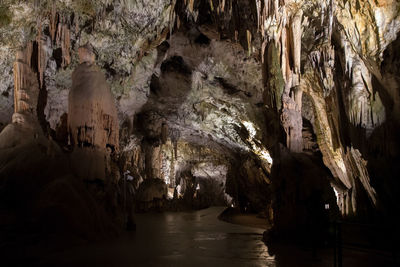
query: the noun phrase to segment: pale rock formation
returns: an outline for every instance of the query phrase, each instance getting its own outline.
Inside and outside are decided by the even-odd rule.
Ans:
[[[38,99],[39,91],[39,87],[36,75],[32,70],[30,65],[32,53],[32,43],[29,43],[27,47],[24,51],[18,51],[16,55],[16,60],[14,64],[14,113],[27,114],[35,116]]]
[[[301,110],[302,88],[300,87],[301,51],[301,43],[303,29],[302,27],[303,11],[298,1],[267,1],[257,3],[259,24],[263,39],[262,51],[264,64],[264,68],[274,68],[275,70],[267,70],[267,84],[271,80],[284,80],[282,82],[267,85],[266,95],[268,99],[275,99],[276,104],[271,107],[275,106],[280,114],[280,119],[283,127],[286,133],[286,143],[288,148],[294,152],[301,152],[303,147],[302,142],[302,125]],[[265,52],[268,57],[263,57]]]
[[[119,145],[119,129],[117,113],[113,96],[103,74],[98,67],[94,65],[94,56],[90,47],[82,47],[79,52],[81,64],[75,70],[72,75],[72,88],[69,95],[68,125],[72,144],[76,146],[93,146],[100,149],[106,149],[107,145],[114,149],[118,149]]]
[[[363,206],[365,202],[360,195],[360,190],[366,190],[371,206],[377,206],[376,192],[369,178],[371,169],[367,167],[365,146],[368,139],[389,117],[396,118],[398,107],[398,94],[394,92],[397,87],[393,82],[386,83],[379,68],[385,50],[390,42],[395,40],[400,29],[398,19],[398,3],[394,1],[256,1],[258,24],[263,40],[261,49],[266,90],[264,97],[267,108],[275,109],[279,116],[280,122],[286,133],[286,147],[295,152],[301,152],[303,147],[298,140],[302,137],[302,92],[306,92],[311,99],[314,115],[312,125],[316,134],[316,140],[323,157],[324,164],[329,168],[336,180],[335,188],[345,195],[346,208],[341,209],[344,214],[358,213],[357,206]],[[392,106],[384,103],[387,94],[395,101]]]
[[[16,56],[13,68],[14,78],[14,112],[12,116],[12,123],[8,124],[0,134],[0,149],[10,152],[6,149],[19,147],[28,146],[34,143],[39,144],[44,148],[45,148],[47,156],[52,157],[58,149],[52,141],[45,138],[41,127],[38,120],[37,110],[39,94],[40,90],[38,77],[31,65],[33,54],[33,43],[29,42],[25,48],[16,52]]]
[[[0,75],[1,79],[0,86],[0,131],[7,124],[12,121],[11,120],[14,109],[13,105],[14,101],[14,95],[13,97],[14,92],[13,83],[13,63],[15,55],[8,50],[4,47],[0,47]]]

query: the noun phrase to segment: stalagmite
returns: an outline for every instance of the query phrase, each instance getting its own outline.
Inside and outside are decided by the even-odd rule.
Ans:
[[[119,145],[118,139],[119,135],[119,130],[117,114],[113,96],[103,74],[94,63],[94,54],[89,44],[79,49],[80,64],[75,70],[72,75],[72,88],[69,94],[69,106],[68,125],[72,143],[77,146],[91,146],[103,149],[110,147],[117,150]]]
[[[50,36],[53,43],[54,41],[56,36],[57,26],[57,19],[58,15],[56,11],[56,6],[54,2],[53,2],[51,10],[50,19],[49,27],[50,31]]]

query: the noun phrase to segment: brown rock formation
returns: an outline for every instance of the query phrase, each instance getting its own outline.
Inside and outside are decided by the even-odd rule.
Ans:
[[[119,130],[117,114],[113,96],[103,74],[100,71],[94,64],[94,55],[89,46],[79,48],[80,64],[75,70],[72,75],[72,88],[69,94],[69,108],[68,125],[72,144],[78,146],[93,146],[102,149],[106,149],[107,145],[113,149],[118,149],[119,143]]]
[[[39,87],[37,78],[35,74],[32,70],[30,64],[32,53],[32,43],[29,43],[27,47],[23,50],[17,52],[16,56],[16,60],[14,64],[14,109],[13,122],[23,124],[27,119],[28,116],[31,121],[36,119],[36,111],[38,99],[39,91]]]

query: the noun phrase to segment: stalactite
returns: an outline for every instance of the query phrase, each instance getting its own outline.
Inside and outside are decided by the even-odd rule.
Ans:
[[[277,52],[280,58],[280,64],[273,64],[281,69],[281,73],[285,84],[282,91],[278,88],[274,89],[275,93],[268,93],[275,95],[274,99],[283,103],[277,103],[278,111],[280,114],[281,123],[287,135],[287,147],[292,151],[297,152],[301,152],[302,148],[302,129],[301,106],[301,100],[302,90],[299,86],[300,82],[301,57],[302,17],[302,10],[296,7],[294,1],[283,1],[276,0],[272,1],[265,1],[263,6],[256,1],[258,16],[262,20],[258,24],[265,42],[273,42],[278,46]],[[278,79],[273,75],[280,75],[278,71],[273,73],[269,72],[267,79]],[[263,44],[262,51],[263,55],[265,51],[266,44]],[[263,60],[266,57],[262,55]]]
[[[60,15],[59,22],[57,26],[56,37],[56,46],[59,47],[61,46],[62,34],[62,27],[63,21],[64,19],[62,15]]]
[[[221,11],[221,13],[223,13],[225,9],[225,4],[226,0],[221,0],[223,1],[220,0],[219,8]]]
[[[69,25],[64,25],[63,33],[64,37],[63,39],[64,39],[62,43],[63,63],[64,66],[68,66],[71,62],[71,58],[70,51],[71,47],[70,40],[71,40],[70,35],[70,30],[68,26]]]
[[[75,34],[78,34],[79,32],[79,21],[80,19],[78,15],[77,14],[74,20],[75,26]]]
[[[214,9],[213,0],[209,0],[210,8],[213,13],[214,11]]]
[[[187,4],[189,12],[192,13],[193,13],[193,9],[194,3],[195,0],[189,0],[189,3]]]
[[[174,148],[174,152],[175,160],[179,159],[178,158],[178,142],[180,137],[180,133],[179,130],[175,129],[172,129],[171,132],[170,136],[171,140],[172,143]]]
[[[175,26],[176,23],[178,30],[179,28],[179,16],[177,16],[175,12],[176,0],[172,0],[171,3],[171,5],[169,17],[169,32],[172,33]]]
[[[257,16],[257,26],[260,31],[261,28],[262,21],[261,8],[261,0],[256,0]]]
[[[36,40],[38,46],[37,57],[37,64],[38,64],[37,68],[39,75],[39,87],[42,88],[44,79],[44,74],[46,67],[47,60],[46,55],[44,49],[44,45],[45,40],[42,40],[46,37],[42,37],[42,23],[39,19],[37,30],[38,34]]]
[[[252,36],[250,31],[248,29],[246,32],[247,39],[248,51],[249,56],[251,55],[252,49]]]
[[[298,75],[300,74],[301,51],[301,46],[302,28],[301,24],[302,16],[302,10],[300,9],[294,16],[291,23],[291,32],[292,48],[294,68],[294,73]],[[299,80],[298,78],[295,85],[299,85]]]
[[[69,24],[64,16],[60,16],[60,21],[58,24],[57,34],[56,39],[56,46],[61,47],[62,53],[62,66],[64,67],[68,66],[71,62],[71,57],[70,53],[71,47],[71,40]],[[76,23],[76,28],[78,25],[78,23]]]
[[[175,188],[176,184],[175,179],[175,162],[176,158],[174,154],[174,148],[172,148],[171,151],[171,156],[170,169],[169,178],[170,182],[170,186],[171,188]]]
[[[57,17],[58,15],[56,11],[56,6],[54,2],[52,5],[50,16],[50,24],[49,22],[50,35],[52,42],[54,42],[56,37],[57,25]]]
[[[328,43],[326,43],[318,50],[311,52],[308,58],[313,68],[318,71],[319,78],[323,85],[323,92],[325,97],[329,95],[332,91],[334,89],[333,70],[335,63],[335,52],[333,47]]]
[[[14,64],[14,113],[26,114],[35,115],[39,92],[39,87],[37,79],[35,74],[31,68],[30,64],[32,56],[32,44],[30,41],[27,46],[24,50],[17,52],[16,56],[16,60]]]
[[[281,53],[280,51],[281,57],[281,66],[283,77],[286,83],[288,81],[290,73],[289,56],[288,51],[289,53],[288,45],[290,45],[288,41],[287,40],[286,29],[284,28],[282,29],[281,38]]]
[[[279,54],[279,50],[276,46],[275,42],[269,42],[266,49],[267,54],[265,55],[264,64],[265,85],[264,102],[269,108],[274,109],[277,113],[281,110],[282,104],[282,94],[284,90],[285,84],[283,77],[282,70],[280,64]]]

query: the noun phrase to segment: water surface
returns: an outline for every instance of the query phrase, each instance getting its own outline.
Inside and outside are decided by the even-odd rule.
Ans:
[[[218,220],[217,216],[223,211],[224,207],[214,207],[203,210],[190,212],[174,212],[137,214],[137,231],[133,233],[127,233],[117,240],[78,247],[51,255],[46,256],[41,263],[45,265],[62,266],[208,266],[276,266],[274,258],[269,255],[267,246],[262,241],[263,229],[252,228],[228,223]]]

